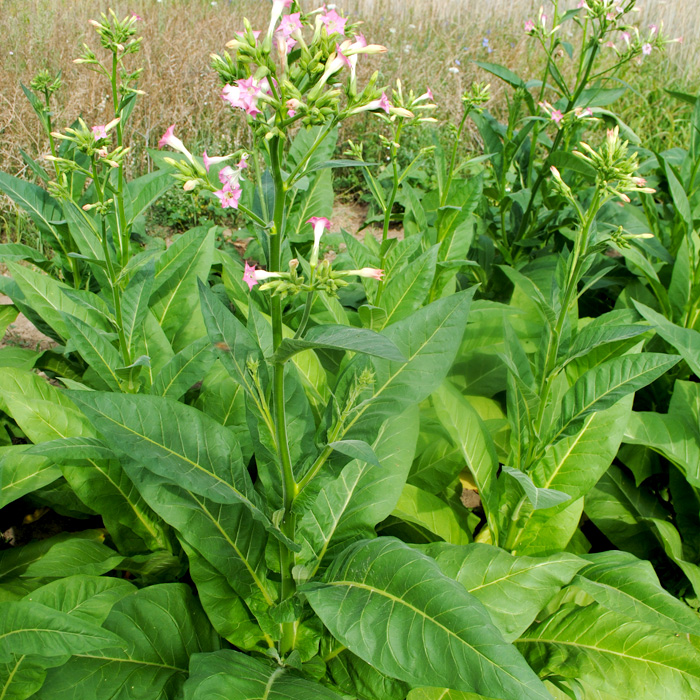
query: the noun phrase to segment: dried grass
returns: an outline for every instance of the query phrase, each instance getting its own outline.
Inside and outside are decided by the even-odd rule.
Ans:
[[[111,5],[120,14],[131,10],[142,16],[143,49],[137,60],[145,67],[141,85],[147,93],[139,102],[133,116],[134,171],[144,171],[148,166],[144,147],[154,145],[165,128],[173,122],[178,124],[178,134],[195,145],[222,149],[245,138],[243,129],[233,124],[219,97],[217,78],[208,67],[210,52],[220,51],[248,15],[255,25],[263,26],[270,5],[263,0],[219,0],[217,4],[204,0],[132,0],[128,3],[99,0],[3,0],[0,25],[0,169],[20,174],[25,167],[19,150],[20,146],[33,155],[41,155],[48,146],[18,83],[28,83],[39,69],[63,70],[64,87],[57,97],[55,123],[64,127],[81,114],[89,123],[102,123],[108,118],[109,100],[103,79],[72,63],[84,40],[95,47],[97,38],[86,21]],[[541,2],[537,0],[348,0],[341,4],[347,12],[366,21],[365,33],[374,40],[392,47],[388,55],[367,60],[367,71],[380,67],[387,83],[399,75],[418,90],[430,85],[448,114],[459,110],[459,94],[479,75],[468,59],[477,57],[498,62],[531,75],[534,57],[522,35],[522,24]],[[697,48],[700,37],[700,3],[696,0],[642,0],[641,25],[663,18],[668,34],[685,34],[686,42],[671,53],[677,67],[664,64],[664,73],[691,74],[700,64]],[[487,36],[495,52],[490,56],[480,43]],[[498,104],[502,88],[496,87],[494,99]],[[460,64],[459,75],[446,70]]]

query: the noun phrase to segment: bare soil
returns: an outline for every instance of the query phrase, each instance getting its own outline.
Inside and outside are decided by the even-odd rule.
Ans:
[[[22,313],[17,318],[8,328],[4,336],[0,340],[0,348],[11,346],[18,347],[41,350],[46,350],[56,346],[56,342],[39,331],[35,327]],[[7,305],[12,304],[11,299],[4,295],[0,295],[0,305]]]

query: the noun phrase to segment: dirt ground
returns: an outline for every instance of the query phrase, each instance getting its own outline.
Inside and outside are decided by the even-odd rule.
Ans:
[[[41,350],[46,350],[56,346],[56,342],[36,329],[32,323],[23,315],[19,314],[17,318],[8,328],[5,334],[0,340],[0,348],[11,346],[18,347]],[[9,297],[0,294],[0,306],[7,305],[13,303]]]

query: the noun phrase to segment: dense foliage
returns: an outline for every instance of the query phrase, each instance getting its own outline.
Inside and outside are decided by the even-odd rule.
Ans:
[[[48,133],[53,173],[25,154],[40,185],[0,172],[0,189],[26,210],[54,250],[50,259],[23,243],[0,245],[1,290],[13,300],[0,314],[3,332],[20,311],[58,344],[49,351],[0,348],[0,518],[11,525],[28,512],[54,513],[63,531],[0,546],[0,699],[351,698],[359,700],[696,699],[700,693],[700,383],[700,240],[697,233],[700,101],[695,108],[692,144],[663,153],[649,152],[610,108],[623,92],[611,83],[620,69],[669,43],[656,26],[639,31],[632,23],[635,0],[591,0],[529,20],[524,29],[546,54],[546,70],[539,80],[525,80],[501,65],[479,64],[512,90],[508,121],[502,125],[487,111],[488,85],[475,85],[463,95],[464,112],[450,149],[438,142],[401,167],[401,137],[434,121],[433,93],[378,87],[379,75],[358,87],[356,67],[363,54],[384,52],[333,8],[303,14],[294,0],[273,0],[269,28],[256,33],[248,23],[213,64],[235,114],[245,113],[257,147],[224,155],[194,155],[169,127],[153,157],[160,169],[129,182],[124,174],[125,130],[138,93],[138,17],[103,16],[95,25],[107,60],[87,48],[79,60],[111,85],[114,121],[54,130],[50,101],[61,80],[43,73],[25,91]],[[193,227],[166,247],[148,235],[143,213],[175,183],[208,204],[237,211],[252,238],[245,261],[221,241],[216,224]],[[383,226],[381,239],[342,232],[343,250],[335,257],[322,255],[334,202],[332,172],[338,167],[360,169]],[[348,144],[346,158],[333,160],[339,124],[367,111],[385,122],[389,163],[365,163],[361,144]],[[483,138],[485,153],[460,163],[457,142],[470,120]],[[614,62],[600,55],[601,45],[622,37]],[[561,39],[570,26],[579,46]],[[397,219],[404,236],[388,236]]]

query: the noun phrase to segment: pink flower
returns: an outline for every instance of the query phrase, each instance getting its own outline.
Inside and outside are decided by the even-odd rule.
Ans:
[[[215,165],[219,163],[224,162],[228,160],[228,156],[220,157],[209,157],[206,151],[204,151],[203,156],[203,160],[206,171],[209,172],[211,165]]]
[[[133,12],[131,12],[131,17],[136,21],[142,21],[142,18],[137,14]]]
[[[233,188],[229,188],[226,184],[223,189],[213,193],[220,199],[222,208],[232,208],[237,209],[242,193],[242,189],[237,185]]]
[[[331,226],[330,220],[324,217],[312,217],[306,222],[312,224],[314,231],[314,243],[310,259],[310,266],[315,267],[318,261],[320,247],[320,243],[324,230],[330,230]]]
[[[626,31],[622,31],[621,35],[626,44],[629,46],[630,42],[630,33]]]
[[[581,9],[583,8],[588,9],[588,7],[586,3],[586,0],[579,0],[579,2],[577,5],[577,9]]]
[[[348,271],[347,275],[348,274],[356,275],[360,277],[374,279],[380,281],[382,280],[384,274],[384,270],[368,267],[366,267],[361,269]]]
[[[301,104],[299,100],[295,98],[291,98],[286,102],[288,117],[292,118],[296,115],[298,108]]]
[[[553,109],[551,113],[551,118],[558,126],[564,117],[563,113],[559,110],[555,109]]]
[[[225,189],[233,190],[238,187],[240,176],[240,169],[235,169],[229,166],[225,166],[219,173],[219,179]]]
[[[649,25],[650,34],[652,37],[656,35],[659,31],[659,27],[655,24],[650,24],[652,25]]]
[[[245,262],[244,276],[243,274],[243,281],[248,284],[250,292],[253,288],[258,282],[255,276],[255,272],[256,270],[255,266],[252,266]]]
[[[174,149],[182,152],[184,149],[184,145],[180,139],[174,136],[175,123],[169,127],[161,138],[158,143],[158,147],[161,148],[168,146]]]
[[[241,156],[241,158],[236,167],[241,171],[246,168],[248,167],[247,161],[249,157],[249,154],[245,153]]]
[[[108,138],[108,136],[105,125],[96,125],[91,128],[94,137],[96,141],[103,139]]]
[[[262,32],[259,30],[253,30],[252,33],[256,43],[258,39]],[[236,36],[241,37],[243,40],[246,36],[246,32],[242,31],[238,31],[237,33],[236,31]]]
[[[643,55],[647,56],[651,54],[653,48],[651,44],[647,43],[643,45],[642,50]]]
[[[279,273],[266,271],[267,270],[259,270],[245,262],[244,276],[243,274],[243,281],[248,284],[250,290],[261,281],[265,281],[271,279],[279,278],[283,275]]]
[[[335,10],[331,10],[320,16],[321,21],[326,28],[327,34],[330,36],[335,33],[345,36],[345,26],[348,19],[341,17]]]
[[[276,33],[288,38],[292,36],[294,32],[302,30],[302,24],[300,20],[300,13],[293,13],[288,15],[283,16],[279,25]]]
[[[270,90],[269,83],[266,77],[258,80],[251,76],[250,78],[238,80],[235,86],[226,84],[222,91],[222,99],[230,103],[231,106],[245,110],[247,114],[254,117],[261,113],[257,106],[259,99],[264,95],[268,94]]]
[[[535,27],[535,23],[532,19],[528,19],[525,23],[524,26],[524,30],[526,33],[530,33],[534,31]]]

